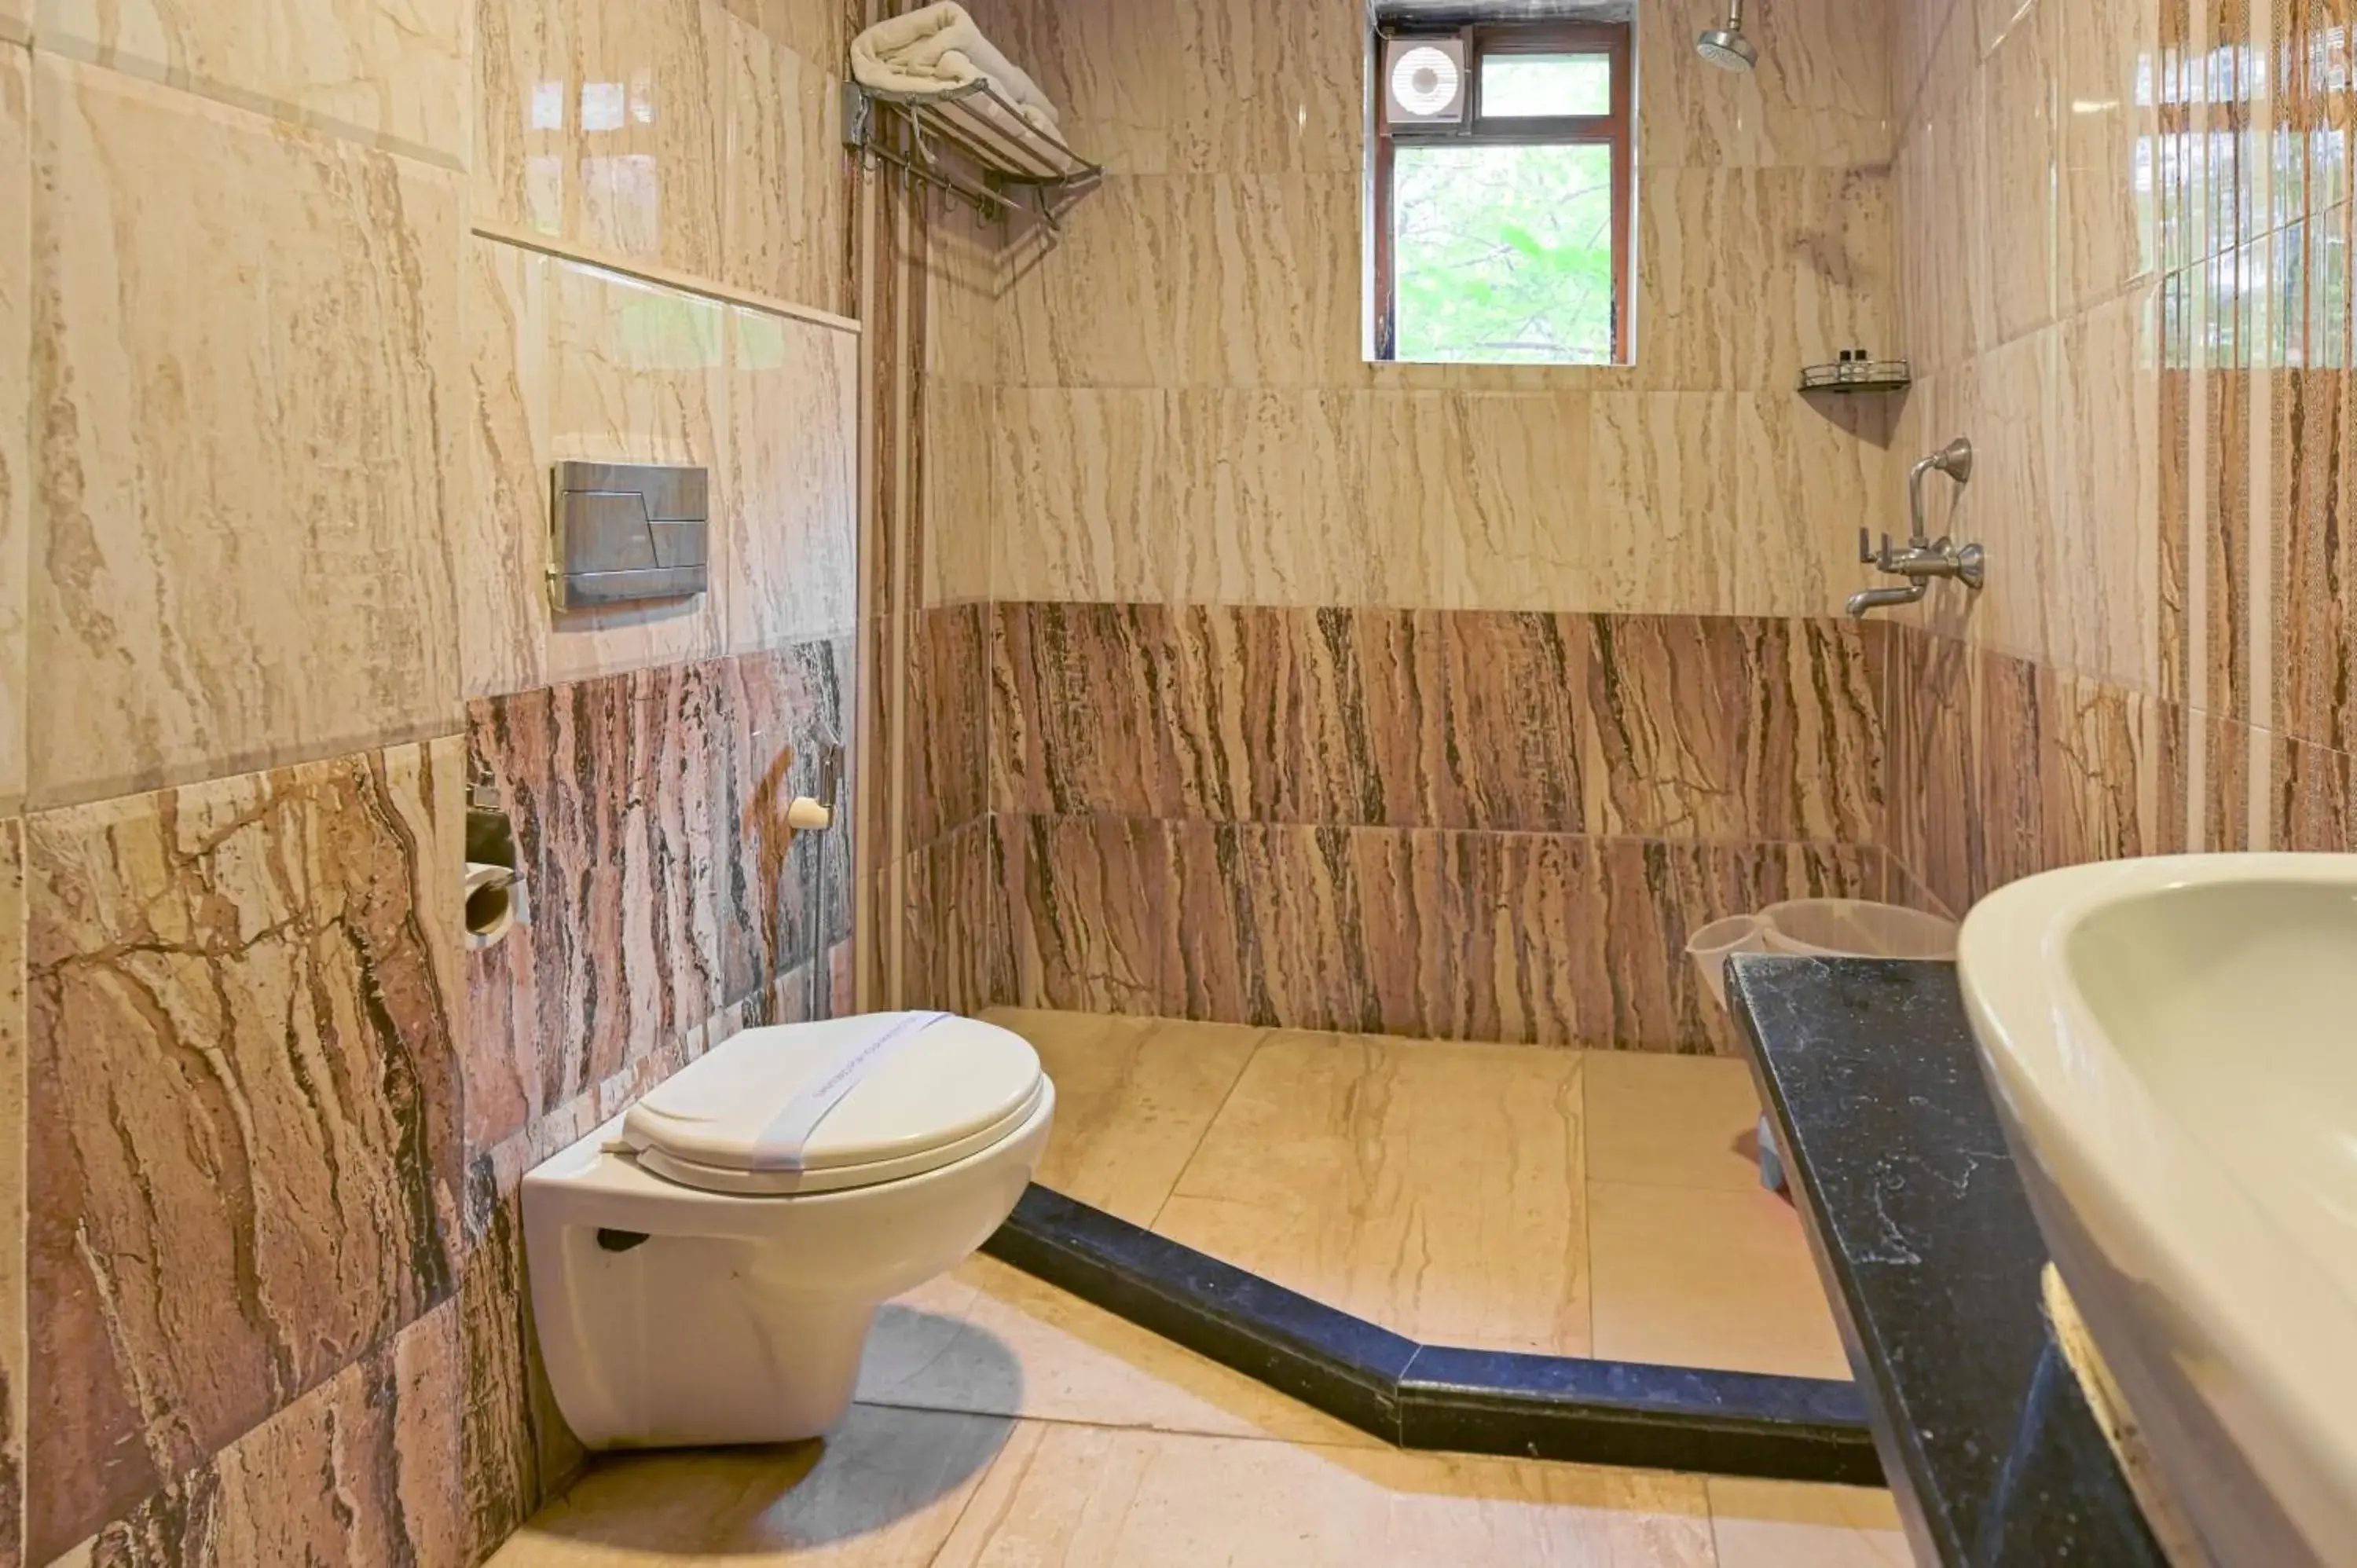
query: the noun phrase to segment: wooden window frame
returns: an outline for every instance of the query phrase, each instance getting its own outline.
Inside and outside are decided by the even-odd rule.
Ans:
[[[1607,145],[1610,146],[1614,298],[1611,364],[1629,364],[1633,342],[1633,74],[1632,29],[1629,24],[1500,21],[1448,28],[1404,26],[1377,27],[1371,49],[1374,90],[1373,166],[1372,188],[1373,349],[1378,362],[1397,362],[1397,292],[1394,200],[1394,154],[1398,145]],[[1519,54],[1599,54],[1610,57],[1611,97],[1609,113],[1596,116],[1484,118],[1481,108],[1482,61],[1486,57]],[[1391,127],[1386,123],[1388,83],[1383,81],[1383,43],[1389,38],[1462,38],[1471,110],[1461,125]]]

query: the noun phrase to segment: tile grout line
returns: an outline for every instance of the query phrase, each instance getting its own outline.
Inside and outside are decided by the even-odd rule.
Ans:
[[[1232,1103],[1238,1089],[1261,1052],[1278,1031],[1273,1028],[1262,1028],[1211,1114],[1206,1121],[1173,1179],[1144,1229],[1155,1234],[1163,1215],[1209,1138],[1210,1133]],[[1164,1024],[1193,1025],[1193,1020],[1159,1020]]]

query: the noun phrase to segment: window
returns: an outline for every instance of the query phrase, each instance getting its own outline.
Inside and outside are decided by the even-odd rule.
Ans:
[[[1631,358],[1631,96],[1630,28],[1625,23],[1489,23],[1445,31],[1383,24],[1373,39],[1378,81],[1372,201],[1371,340],[1378,360],[1508,364],[1609,364]]]

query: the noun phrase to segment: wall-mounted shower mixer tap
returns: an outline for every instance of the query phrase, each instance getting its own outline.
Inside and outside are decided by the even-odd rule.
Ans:
[[[1895,547],[1887,533],[1876,550],[1869,530],[1860,529],[1860,560],[1885,574],[1910,579],[1908,586],[1869,588],[1850,597],[1846,614],[1857,619],[1875,609],[1919,603],[1926,596],[1932,579],[1954,579],[1975,592],[1985,586],[1986,553],[1980,544],[1958,545],[1945,534],[1935,540],[1928,537],[1922,493],[1923,481],[1933,472],[1944,474],[1962,486],[1969,483],[1974,468],[1974,449],[1969,440],[1959,438],[1915,465],[1909,477],[1911,535],[1905,547]]]

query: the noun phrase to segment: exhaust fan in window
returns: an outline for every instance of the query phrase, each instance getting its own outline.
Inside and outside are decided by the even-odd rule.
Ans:
[[[1464,122],[1469,98],[1463,36],[1392,38],[1385,41],[1385,122],[1388,126],[1455,125]]]

